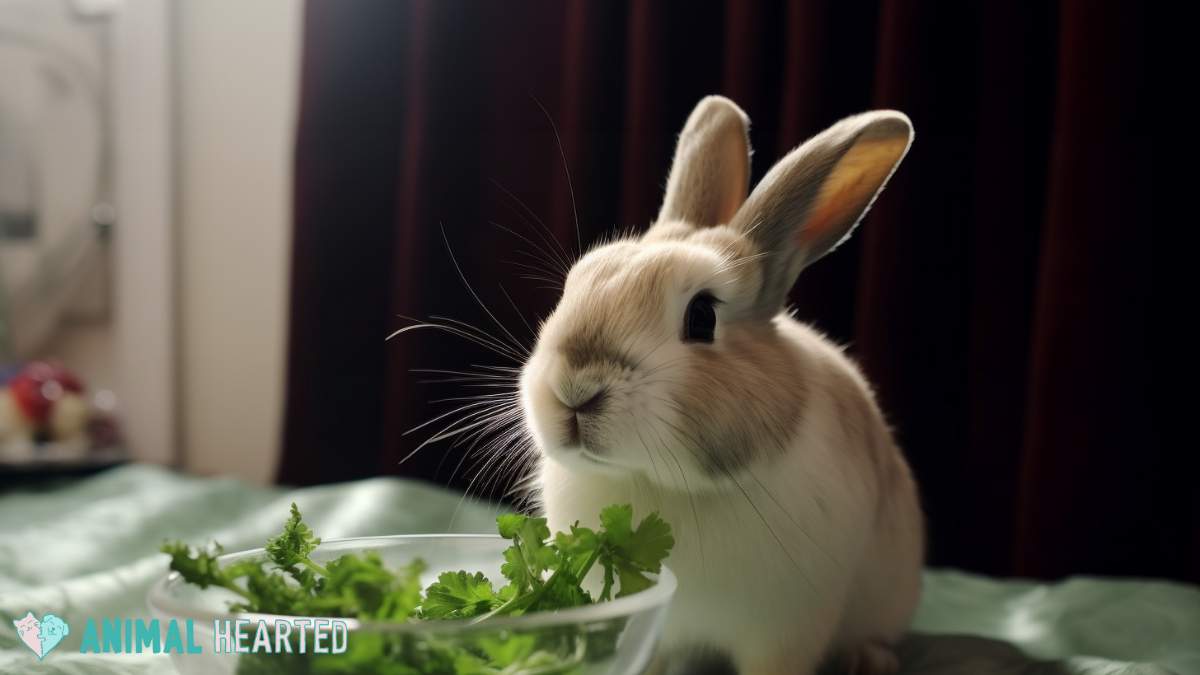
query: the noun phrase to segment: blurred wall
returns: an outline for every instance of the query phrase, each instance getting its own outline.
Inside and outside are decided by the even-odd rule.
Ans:
[[[115,198],[120,213],[114,240],[114,289],[115,309],[112,335],[114,379],[124,431],[133,458],[143,461],[178,464],[181,457],[179,446],[177,367],[179,348],[176,304],[177,270],[173,252],[177,243],[173,210],[175,174],[173,169],[172,78],[174,60],[170,38],[170,5],[156,0],[129,0],[117,15],[113,47],[114,86]]]
[[[198,473],[229,474],[260,482],[270,480],[277,460],[281,417],[289,250],[292,160],[302,4],[292,0],[208,0],[175,3],[177,161],[181,416],[185,467]]]

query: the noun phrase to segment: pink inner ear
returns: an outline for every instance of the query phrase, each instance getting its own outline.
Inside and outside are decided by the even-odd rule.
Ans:
[[[833,230],[842,229],[855,219],[857,209],[861,210],[864,199],[860,197],[863,184],[867,182],[864,174],[858,173],[851,182],[838,186],[836,194],[826,194],[829,183],[823,188],[809,217],[799,229],[796,240],[801,246],[808,247],[828,239],[835,234]],[[872,190],[865,199],[869,199]]]
[[[838,239],[860,216],[902,156],[908,144],[907,136],[864,140],[859,141],[840,159],[823,184],[806,220],[797,230],[797,243],[805,248]]]

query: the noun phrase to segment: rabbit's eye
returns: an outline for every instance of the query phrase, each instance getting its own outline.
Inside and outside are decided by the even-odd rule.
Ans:
[[[684,323],[683,340],[687,342],[694,342],[713,343],[716,321],[716,311],[715,306],[719,301],[710,293],[706,291],[700,291],[690,302],[686,311]]]

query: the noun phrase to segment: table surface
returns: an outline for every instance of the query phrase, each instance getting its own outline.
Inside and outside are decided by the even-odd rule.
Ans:
[[[201,543],[215,538],[231,550],[257,547],[278,530],[292,501],[297,502],[315,531],[325,538],[424,532],[493,532],[499,506],[464,500],[458,494],[423,483],[387,478],[292,490],[252,486],[230,479],[197,478],[146,465],[123,465],[90,477],[27,485],[0,495],[0,673],[165,675],[174,672],[165,656],[80,654],[78,630],[40,663],[18,640],[12,621],[28,612],[57,614],[72,622],[91,616],[145,617],[147,588],[166,572],[166,558],[156,550],[165,538]],[[900,647],[905,673],[994,675],[1022,673],[1117,675],[1200,674],[1200,588],[1166,581],[1074,578],[1053,585],[1021,580],[996,580],[950,570],[928,570],[913,635]]]

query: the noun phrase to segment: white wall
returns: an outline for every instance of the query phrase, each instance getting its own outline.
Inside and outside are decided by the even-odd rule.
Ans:
[[[177,154],[177,198],[179,282],[181,418],[185,468],[199,473],[230,474],[261,482],[272,479],[278,455],[283,398],[291,223],[290,202],[302,3],[294,0],[177,0],[175,23]]]
[[[168,44],[169,10],[162,0],[129,0],[116,16],[113,36],[114,154],[115,200],[120,213],[114,236],[114,316],[112,341],[115,389],[118,395],[123,428],[132,455],[138,460],[174,464],[179,458],[176,383],[178,346],[175,316],[175,228],[172,220],[173,196],[171,101],[171,55]],[[94,339],[97,344],[105,342],[101,334]]]

